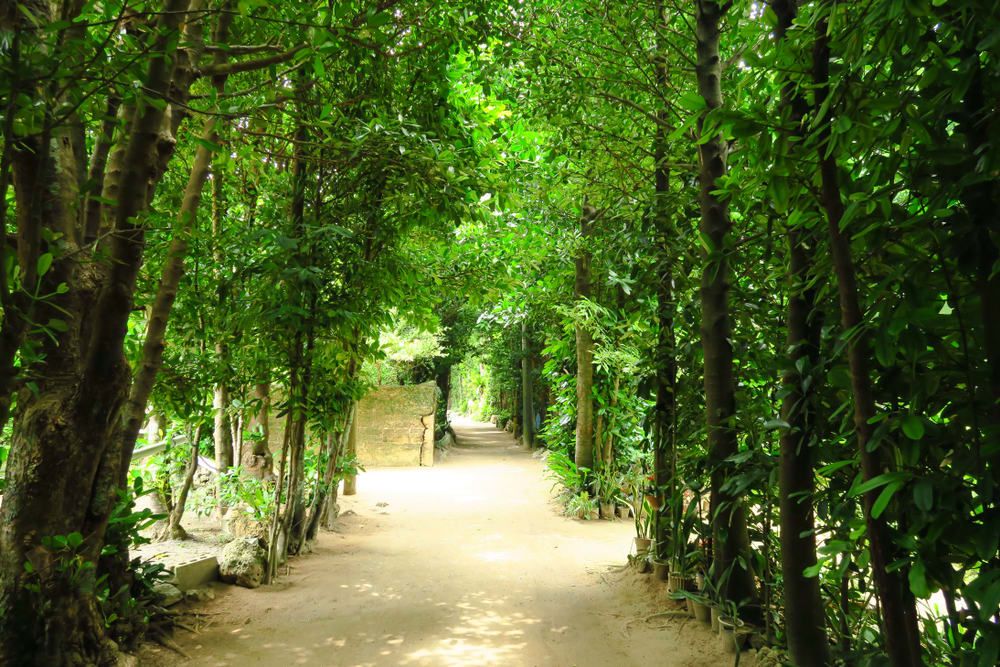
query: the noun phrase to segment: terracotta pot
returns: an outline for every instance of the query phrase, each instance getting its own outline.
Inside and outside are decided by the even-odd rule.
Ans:
[[[602,519],[609,520],[614,520],[616,517],[615,507],[613,503],[607,502],[609,503],[601,502],[600,505],[600,515]]]
[[[630,517],[630,509],[626,506],[617,506],[617,514],[619,519],[626,520]]]
[[[669,564],[665,562],[654,562],[653,567],[656,578],[662,581],[668,581],[669,575]]]

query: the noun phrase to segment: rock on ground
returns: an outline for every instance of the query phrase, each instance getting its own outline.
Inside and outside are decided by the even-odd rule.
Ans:
[[[231,508],[227,513],[225,519],[225,529],[233,538],[243,538],[252,537],[260,539],[266,545],[268,537],[268,528],[253,516],[253,510],[245,502]]]
[[[153,585],[153,591],[163,597],[162,605],[168,607],[180,602],[183,597],[183,593],[175,585],[165,582],[158,582]]]
[[[263,542],[257,537],[245,537],[230,542],[223,550],[219,558],[219,568],[220,578],[225,582],[248,588],[257,588],[262,584],[265,571],[267,554]]]

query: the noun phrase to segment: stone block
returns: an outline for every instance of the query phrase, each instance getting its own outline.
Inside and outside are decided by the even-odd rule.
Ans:
[[[219,575],[219,565],[216,556],[204,556],[177,563],[172,565],[173,575],[172,584],[182,591],[186,591],[204,586],[209,582],[217,580]]]

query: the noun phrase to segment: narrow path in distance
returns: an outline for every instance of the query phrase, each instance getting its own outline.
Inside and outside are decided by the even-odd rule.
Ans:
[[[203,607],[213,622],[198,636],[179,630],[176,639],[191,661],[157,650],[141,663],[245,667],[307,665],[350,667],[415,666],[452,667],[495,666],[625,667],[642,665],[708,667],[732,665],[713,635],[696,622],[672,618],[644,619],[652,613],[640,584],[649,580],[616,569],[625,562],[633,533],[632,522],[578,521],[559,516],[541,460],[518,447],[510,435],[491,426],[464,420],[455,424],[459,444],[432,468],[372,469],[358,477],[358,495],[341,500],[343,516],[337,531],[322,535],[313,554],[291,560],[291,571],[275,585],[255,590],[219,587],[217,599]]]

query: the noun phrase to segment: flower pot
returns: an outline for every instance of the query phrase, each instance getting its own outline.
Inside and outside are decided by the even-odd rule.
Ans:
[[[668,584],[668,591],[672,593],[679,591],[689,590],[691,579],[682,573],[677,572],[673,572],[669,575]]]
[[[600,515],[602,519],[609,520],[613,520],[616,518],[615,507],[613,503],[609,502],[600,502]]]
[[[740,651],[744,636],[740,631],[744,622],[722,615],[719,619],[719,636],[722,649],[729,653],[734,654]]]
[[[696,617],[694,600],[690,598],[686,598],[685,600],[687,612],[689,616],[693,618]]]
[[[654,574],[656,578],[662,581],[668,581],[669,575],[669,564],[665,562],[654,562],[653,567]]]
[[[627,520],[630,515],[630,509],[626,506],[617,506],[617,512],[618,518],[622,520]]]
[[[694,604],[694,615],[697,620],[709,626],[712,624],[711,615],[712,608],[707,604],[695,601]]]
[[[649,551],[652,544],[652,540],[648,538],[635,537],[634,540],[636,555],[644,557]]]
[[[718,607],[713,604],[710,608],[710,623],[712,631],[717,632],[719,631],[720,625],[719,621],[720,617],[720,611]]]

